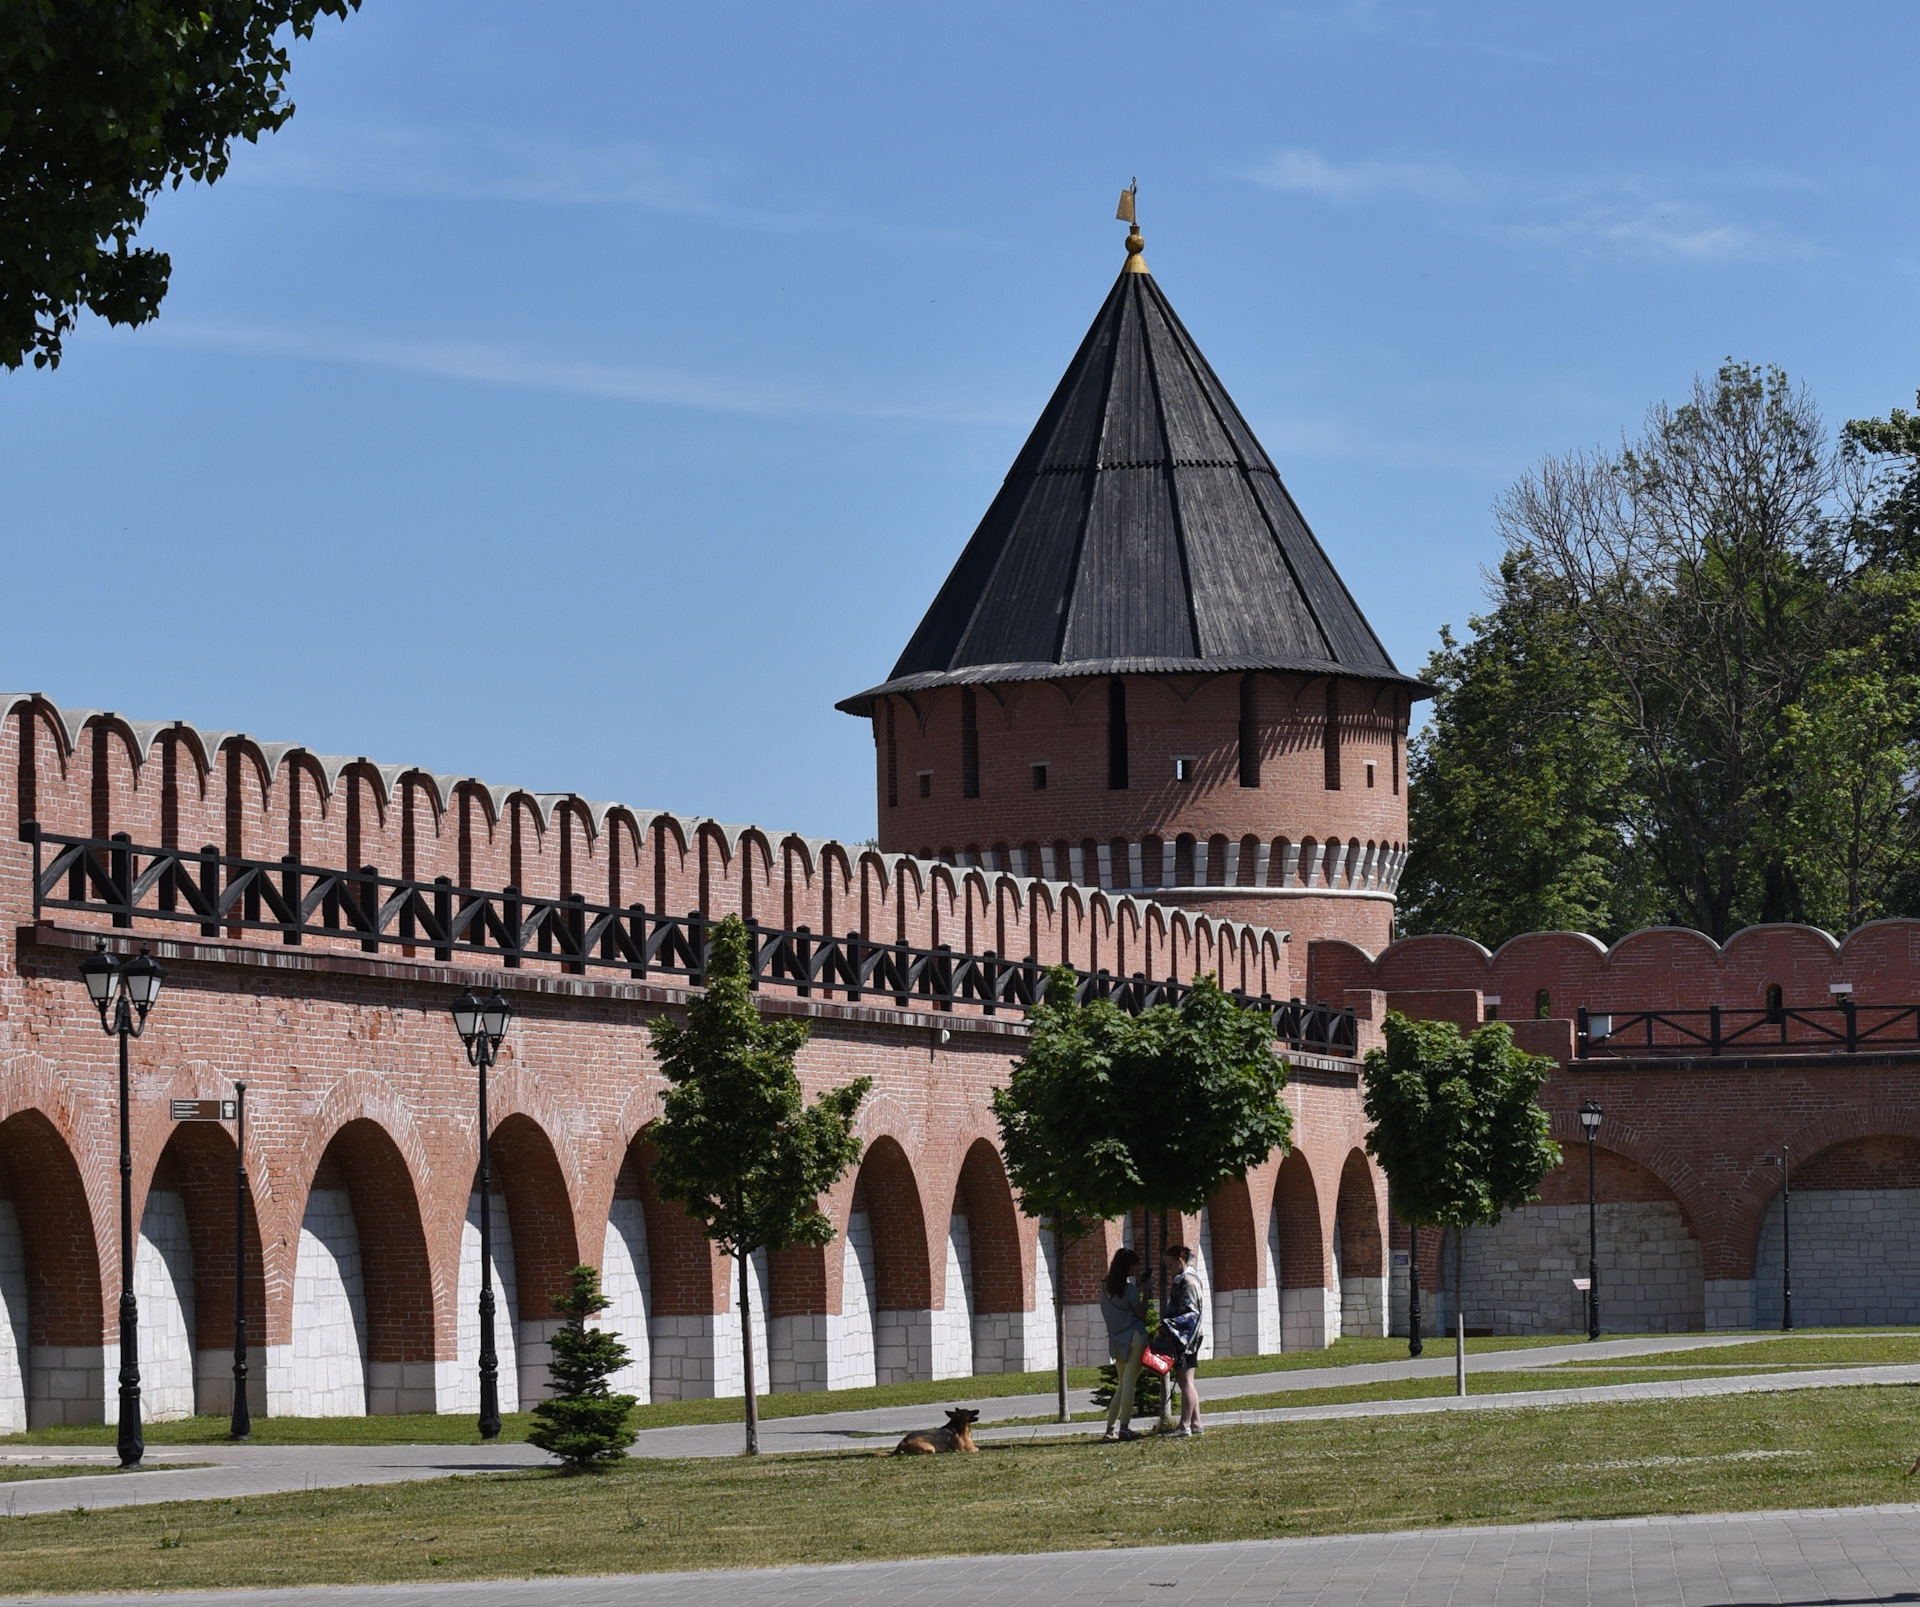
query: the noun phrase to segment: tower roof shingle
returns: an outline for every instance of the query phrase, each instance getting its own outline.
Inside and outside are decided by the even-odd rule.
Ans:
[[[1262,447],[1135,251],[1120,275],[995,498],[887,680],[836,705],[864,716],[877,696],[947,685],[1123,673],[1268,670],[1340,675],[1420,686],[1397,669],[1316,540]]]

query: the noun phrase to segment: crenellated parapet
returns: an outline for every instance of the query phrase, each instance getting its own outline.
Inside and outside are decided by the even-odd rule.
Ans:
[[[1076,966],[1185,982],[1210,972],[1254,995],[1288,993],[1287,931],[1180,908],[1028,864],[963,864],[740,824],[342,755],[179,721],[135,721],[112,711],[63,708],[40,694],[0,694],[0,796],[19,826],[35,820],[44,831],[97,838],[123,833],[135,844],[259,861],[282,860],[467,888],[512,888],[523,894],[716,919],[733,912],[767,926]]]

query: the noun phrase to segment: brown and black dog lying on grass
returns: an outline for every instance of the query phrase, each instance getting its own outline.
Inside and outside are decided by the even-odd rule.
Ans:
[[[912,1433],[903,1438],[895,1448],[893,1455],[936,1454],[950,1452],[976,1452],[978,1448],[972,1437],[971,1427],[980,1417],[979,1410],[958,1408],[948,1410],[946,1427]]]

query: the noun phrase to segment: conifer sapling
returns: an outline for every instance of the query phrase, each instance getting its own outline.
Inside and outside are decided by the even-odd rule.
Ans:
[[[637,1397],[612,1393],[606,1380],[631,1360],[625,1344],[614,1334],[586,1324],[612,1303],[601,1293],[596,1269],[582,1264],[570,1270],[568,1292],[552,1299],[553,1308],[567,1322],[552,1336],[549,1369],[552,1397],[533,1406],[536,1423],[528,1436],[530,1442],[560,1459],[568,1473],[582,1472],[624,1456],[636,1437],[630,1419]]]

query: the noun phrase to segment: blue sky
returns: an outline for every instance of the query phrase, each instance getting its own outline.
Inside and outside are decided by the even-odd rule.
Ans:
[[[1912,404],[1920,373],[1911,109],[1920,15],[1913,6],[908,4],[507,5],[475,0],[374,0],[293,50],[296,117],[211,188],[167,195],[144,237],[173,255],[175,284],[159,322],[137,332],[83,326],[57,373],[0,374],[0,464],[5,470],[0,686],[529,786],[857,838],[873,830],[872,743],[832,701],[883,677],[979,517],[1120,266],[1114,195],[1136,173],[1149,260],[1403,669],[1417,671],[1443,622],[1464,626],[1495,550],[1489,503],[1541,454],[1606,443],[1728,356],[1778,364],[1809,385],[1830,422]]]

